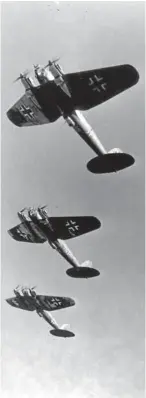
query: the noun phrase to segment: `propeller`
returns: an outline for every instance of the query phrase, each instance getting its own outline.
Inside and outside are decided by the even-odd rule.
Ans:
[[[41,209],[39,210],[47,208],[47,205],[42,205],[44,206],[38,206],[38,209]]]
[[[19,212],[22,212],[28,209],[25,207]]]
[[[27,73],[30,73],[30,70],[26,70],[26,71],[23,72],[25,73],[20,73],[19,77],[18,77],[12,82],[14,83],[20,80],[24,77],[25,77],[29,74]]]
[[[33,286],[29,289],[33,290],[36,289],[37,286]]]
[[[20,286],[21,285],[17,285],[15,289],[14,290],[13,288],[14,294],[16,290],[17,292],[17,290]]]
[[[20,291],[22,291],[23,287],[24,286],[17,285],[15,289],[13,289],[13,292],[16,294],[17,291],[20,295]]]
[[[52,60],[53,64],[54,63],[59,61],[61,57],[54,57]]]
[[[50,64],[54,64],[60,60],[60,57],[56,57],[58,58],[53,58],[52,61],[49,60],[47,65],[45,67],[46,69],[49,65],[50,67]]]
[[[37,64],[33,64],[34,71],[37,72],[40,68],[43,69],[41,66],[42,65]]]
[[[34,69],[38,69],[39,68],[39,64],[35,64],[37,65],[33,64]]]

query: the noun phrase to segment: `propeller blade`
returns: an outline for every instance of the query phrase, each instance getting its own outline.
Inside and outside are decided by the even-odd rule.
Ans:
[[[43,209],[47,207],[47,205],[42,205],[44,206],[40,206],[37,208],[42,209]]]
[[[24,207],[21,211],[22,212],[26,210],[28,208]]]
[[[49,60],[47,65],[45,67],[46,69],[49,65],[50,67],[50,64],[54,64],[60,60],[60,57],[56,57],[58,58],[53,58],[52,61]]]
[[[46,205],[42,206],[38,206],[38,212],[40,209],[40,211],[46,208],[48,206]]]
[[[38,64],[35,65],[34,63],[33,66],[35,71],[40,68],[40,65]]]
[[[16,78],[13,82],[14,83],[21,79],[22,79],[23,76],[21,74],[20,76]]]
[[[28,74],[29,72],[30,74],[30,69],[29,71],[28,69],[23,72],[25,73],[20,73],[20,75],[13,81],[14,83],[22,79],[22,78],[27,76]]]
[[[15,289],[12,291],[16,291],[20,286],[21,285],[17,285]]]
[[[53,58],[52,61],[54,63],[58,62],[60,59],[60,57],[55,57],[57,58]]]

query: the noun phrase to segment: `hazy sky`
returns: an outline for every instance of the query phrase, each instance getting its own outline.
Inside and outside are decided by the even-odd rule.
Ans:
[[[144,394],[144,220],[144,38],[144,2],[61,2],[59,7],[53,2],[3,2],[2,7],[2,134],[2,342],[3,398],[10,398],[96,398],[142,398]],[[6,111],[25,92],[21,83],[11,83],[19,74],[36,63],[46,64],[49,58],[60,56],[60,62],[65,72],[71,72],[128,63],[136,67],[140,74],[140,79],[137,85],[124,93],[102,105],[84,113],[107,149],[118,147],[132,154],[137,159],[133,167],[112,175],[93,175],[88,172],[86,164],[95,154],[61,118],[56,123],[39,127],[19,128],[10,123],[6,116]],[[69,264],[47,245],[31,245],[15,242],[6,231],[18,222],[16,212],[25,206],[41,205],[48,204],[51,215],[94,215],[102,221],[102,229],[70,241],[69,246],[80,261],[91,259],[94,267],[100,270],[100,277],[89,280],[76,280],[68,277],[65,272]],[[74,339],[58,339],[50,335],[48,325],[34,313],[28,313],[12,308],[5,302],[5,298],[11,297],[13,288],[18,284],[37,285],[37,293],[71,296],[76,300],[76,307],[55,312],[55,317],[58,323],[70,323],[73,331],[76,335]]]

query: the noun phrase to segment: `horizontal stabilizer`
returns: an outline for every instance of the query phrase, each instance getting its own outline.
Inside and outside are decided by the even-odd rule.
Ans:
[[[75,335],[74,333],[68,330],[60,328],[61,329],[54,329],[50,330],[50,333],[54,336],[67,338],[68,337],[74,337]]]
[[[100,275],[100,273],[97,269],[93,268],[92,267],[92,263],[90,261],[86,261],[79,267],[74,267],[70,268],[66,271],[67,275],[73,278],[79,278],[86,279],[98,276]]]
[[[135,161],[133,157],[130,154],[124,153],[118,149],[114,149],[103,155],[95,157],[92,159],[87,163],[87,167],[89,171],[95,174],[100,174],[116,172],[124,169],[133,165]]]

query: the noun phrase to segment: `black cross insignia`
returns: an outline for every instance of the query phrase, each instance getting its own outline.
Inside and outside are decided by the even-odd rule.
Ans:
[[[107,89],[107,83],[105,82],[103,82],[103,77],[99,77],[95,74],[94,73],[93,77],[89,77],[89,80],[88,85],[91,86],[92,90],[95,91],[101,92],[102,91],[106,91]]]
[[[32,110],[30,110],[32,109],[23,105],[22,106],[21,105],[19,109],[20,111],[21,112],[22,112],[24,116],[28,117],[28,118],[32,119],[34,114]]]

